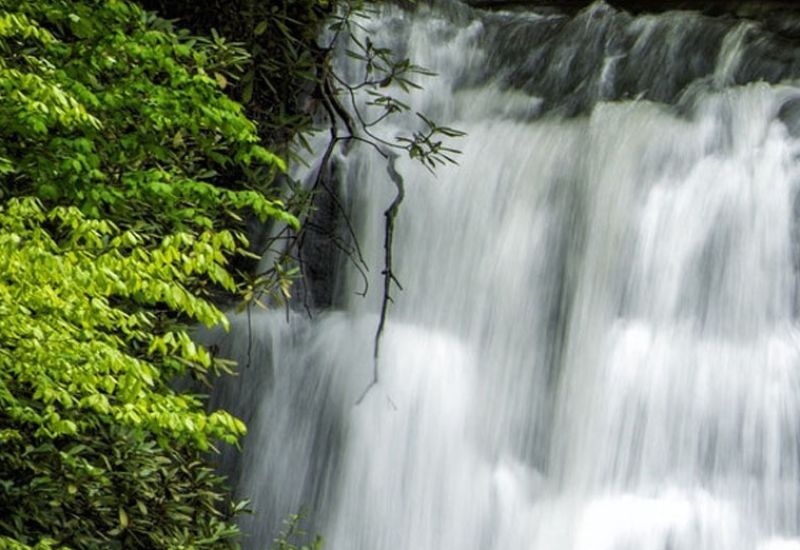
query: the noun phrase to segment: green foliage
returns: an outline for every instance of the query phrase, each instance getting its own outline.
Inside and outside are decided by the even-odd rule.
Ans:
[[[226,548],[235,545],[236,530],[223,484],[201,457],[219,441],[236,443],[246,427],[225,411],[204,412],[202,397],[174,391],[172,383],[176,376],[204,377],[227,367],[191,340],[188,325],[228,324],[212,298],[239,292],[243,281],[230,267],[232,258],[247,255],[248,240],[239,232],[244,215],[277,220],[297,228],[298,222],[280,200],[267,196],[273,176],[285,168],[282,160],[261,145],[255,126],[222,90],[248,55],[222,38],[195,39],[125,0],[0,0],[0,401],[0,548]]]
[[[102,216],[155,233],[188,226],[209,228],[230,222],[225,216],[249,207],[261,218],[276,217],[294,225],[297,221],[283,210],[281,202],[263,196],[274,172],[285,168],[283,161],[260,145],[255,124],[243,115],[241,106],[219,91],[227,70],[221,60],[240,63],[247,55],[222,41],[202,41],[169,30],[169,26],[126,1],[42,1],[0,0],[0,29],[0,140],[1,192],[6,195],[33,194],[48,201],[73,203],[92,216]]]
[[[301,522],[305,519],[305,515],[302,511],[299,513],[290,515],[284,522],[285,528],[274,541],[270,550],[321,550],[323,546],[322,538],[318,535],[314,536],[310,541],[304,542],[308,538],[307,534],[301,527]]]
[[[337,0],[145,0],[145,5],[170,17],[175,17],[198,33],[216,33],[237,40],[250,55],[250,61],[245,65],[239,78],[231,79],[227,91],[245,105],[251,118],[257,121],[263,137],[271,144],[280,146],[286,144],[300,133],[311,128],[313,115],[308,102],[328,65],[327,53],[317,46],[317,38],[325,22],[341,2]]]
[[[0,537],[0,548],[215,548],[238,534],[230,519],[236,510],[227,508],[217,487],[222,482],[193,450],[180,446],[166,449],[113,427],[67,438],[42,439],[29,432],[20,437],[5,441],[0,450],[0,460],[13,477],[0,482],[0,530],[13,536]]]
[[[159,305],[207,325],[227,322],[220,311],[188,290],[193,280],[206,278],[227,286],[234,283],[224,268],[224,253],[237,245],[229,232],[184,233],[167,236],[153,250],[142,247],[142,239],[135,231],[122,231],[109,221],[87,219],[76,207],[55,207],[47,213],[35,199],[12,199],[0,212],[0,353],[0,408],[8,424],[34,426],[34,436],[54,438],[89,433],[111,422],[134,431],[156,434],[166,446],[169,441],[192,442],[204,451],[212,439],[223,439],[232,443],[245,431],[241,422],[220,411],[206,416],[197,397],[175,394],[164,382],[189,368],[202,376],[212,364],[207,350],[194,344],[185,330],[160,331],[154,306]],[[2,432],[2,437],[15,438],[19,434],[12,427]]]

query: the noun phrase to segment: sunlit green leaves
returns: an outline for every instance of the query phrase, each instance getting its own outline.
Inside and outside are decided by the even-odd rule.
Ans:
[[[5,386],[25,387],[34,403],[24,406],[14,393],[0,396],[10,420],[38,424],[38,434],[53,437],[97,428],[96,418],[76,416],[83,409],[110,416],[129,427],[166,435],[172,440],[192,440],[205,449],[213,439],[234,440],[245,431],[223,412],[198,422],[196,415],[203,414],[198,399],[175,394],[164,385],[178,371],[189,369],[202,376],[212,365],[212,359],[206,349],[196,345],[185,330],[158,331],[158,316],[149,309],[160,305],[205,325],[226,324],[225,316],[214,306],[189,291],[197,280],[208,279],[230,287],[235,285],[225,269],[226,255],[238,245],[229,232],[180,233],[163,238],[159,246],[149,250],[140,246],[141,238],[132,231],[123,232],[111,221],[88,219],[75,207],[57,207],[47,212],[36,199],[13,199],[0,212],[0,370]]]

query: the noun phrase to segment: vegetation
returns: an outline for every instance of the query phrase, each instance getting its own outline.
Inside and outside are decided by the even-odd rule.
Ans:
[[[387,213],[387,251],[382,328],[393,277],[390,257],[392,224],[402,197],[402,179],[393,166],[397,152],[404,152],[431,167],[452,159],[438,137],[459,135],[421,116],[422,130],[389,143],[371,132],[374,124],[408,108],[388,93],[390,83],[413,89],[412,76],[426,71],[360,38],[353,17],[364,7],[358,0],[192,1],[146,0],[145,5],[190,26],[196,37],[128,0],[0,0],[0,465],[0,548],[225,548],[238,546],[234,517],[245,505],[231,502],[223,480],[215,474],[205,454],[220,444],[237,444],[246,426],[224,411],[205,411],[202,397],[174,390],[177,376],[201,380],[232,367],[192,341],[189,330],[195,324],[228,326],[218,305],[233,296],[256,302],[263,293],[286,297],[294,248],[304,237],[298,219],[307,212],[310,196],[299,192],[292,202],[278,198],[274,183],[292,152],[285,144],[312,128],[312,114],[326,115],[331,141],[321,160],[312,193],[326,188],[325,177],[334,147],[353,141],[365,143],[386,159],[399,195]],[[244,233],[248,218],[285,225],[291,243],[265,273],[251,275],[238,269],[257,257]],[[331,57],[338,46],[366,65],[363,82],[346,82],[331,68]],[[275,542],[278,548],[320,548],[320,540],[297,547],[299,516]],[[369,122],[356,103],[356,94],[368,90],[371,95]],[[315,41],[322,23],[330,23],[331,42],[321,45]],[[356,240],[350,256],[360,263]]]
[[[144,5],[167,17],[176,18],[197,34],[233,37],[248,54],[249,59],[241,74],[226,83],[226,92],[246,106],[249,117],[257,122],[263,138],[273,146],[282,148],[284,153],[291,154],[288,142],[296,137],[303,139],[303,133],[312,129],[312,110],[307,103],[316,95],[314,91],[329,72],[328,52],[317,44],[317,37],[323,25],[341,8],[347,12],[361,6],[362,2],[352,6],[350,0],[145,0]]]
[[[228,324],[212,299],[239,289],[229,260],[246,253],[247,241],[239,230],[244,212],[297,226],[297,221],[279,201],[267,197],[273,175],[285,167],[279,158],[260,145],[256,127],[222,91],[226,77],[247,56],[223,40],[199,40],[182,33],[128,1],[0,0],[0,265],[0,547],[145,548],[214,548],[235,544],[236,529],[230,518],[238,507],[226,502],[224,486],[200,457],[218,441],[233,443],[245,432],[244,424],[222,411],[207,413],[199,396],[176,393],[169,383],[180,374],[203,379],[207,373],[227,367],[190,339],[188,324]]]
[[[307,534],[301,527],[301,523],[305,516],[304,512],[300,512],[292,515],[284,521],[285,527],[273,543],[271,550],[322,550],[322,538],[318,535],[314,536],[309,542],[303,542],[308,538]]]

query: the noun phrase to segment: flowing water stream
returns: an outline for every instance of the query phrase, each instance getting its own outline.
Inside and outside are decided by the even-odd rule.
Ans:
[[[255,313],[249,363],[238,379],[218,387],[214,400],[242,415],[251,428],[243,454],[227,459],[240,495],[250,495],[258,513],[244,521],[250,548],[265,549],[283,517],[305,505],[328,550],[800,550],[800,331],[798,326],[800,137],[800,48],[755,22],[680,12],[635,17],[599,2],[572,16],[525,11],[488,13],[445,1],[410,14],[391,7],[368,23],[374,39],[440,74],[406,99],[414,109],[467,132],[458,166],[442,168],[435,177],[410,160],[397,162],[407,190],[395,233],[395,271],[405,290],[396,293],[380,351],[380,383],[355,404],[371,378],[373,343],[380,303],[384,211],[395,194],[383,160],[368,147],[353,147],[336,158],[340,190],[370,269],[370,291],[362,298],[363,277],[344,257],[339,260],[331,306],[314,314]],[[247,320],[240,316],[220,347],[246,364]],[[414,127],[413,115],[381,127],[387,138]]]

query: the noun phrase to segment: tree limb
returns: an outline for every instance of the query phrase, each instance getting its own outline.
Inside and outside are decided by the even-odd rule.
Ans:
[[[402,287],[393,272],[393,242],[395,226],[395,220],[405,196],[404,180],[397,171],[395,165],[398,155],[390,151],[388,155],[387,172],[397,191],[394,199],[384,214],[385,219],[384,234],[384,252],[383,291],[379,324],[375,332],[373,351],[373,376],[371,382],[365,389],[357,401],[356,406],[361,403],[373,386],[379,382],[379,357],[381,338],[383,334],[387,318],[389,305],[392,301],[391,292],[392,282],[402,291]]]

